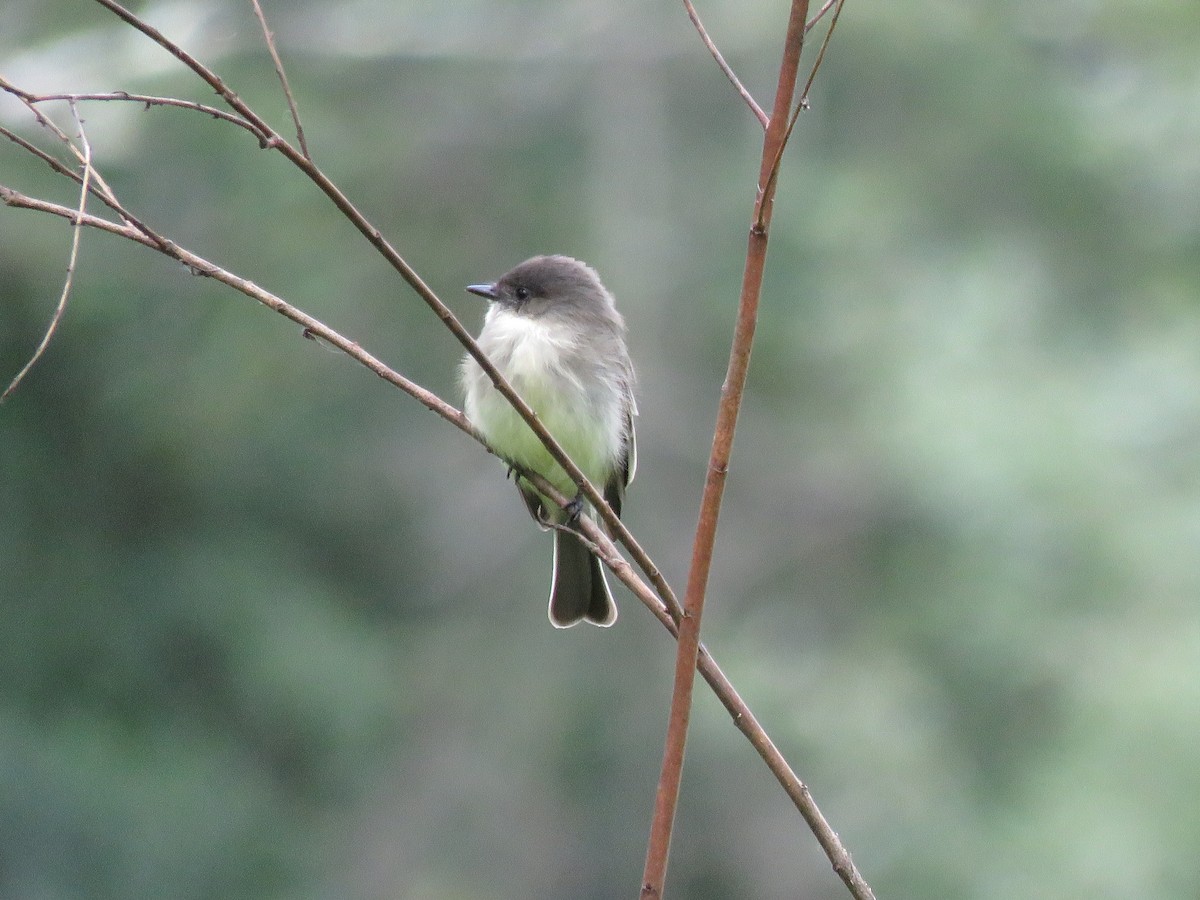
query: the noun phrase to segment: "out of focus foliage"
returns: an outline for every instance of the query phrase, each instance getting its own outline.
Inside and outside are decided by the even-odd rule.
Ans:
[[[1200,11],[1177,1],[960,4],[850,0],[784,165],[752,375],[725,504],[706,632],[711,648],[805,779],[882,898],[1196,898],[1200,886],[1200,390]],[[0,413],[0,896],[12,900],[176,898],[612,898],[636,891],[664,727],[671,643],[627,595],[615,630],[551,630],[543,608],[550,553],[493,458],[410,400],[250,302],[114,238],[87,233],[64,325],[47,355]],[[725,360],[757,167],[758,130],[673,4],[567,2],[321,3],[267,3],[315,157],[473,328],[481,310],[461,289],[539,251],[569,252],[596,264],[627,314],[641,380],[640,464],[627,519],[672,580],[681,586]],[[82,108],[97,163],[126,204],[175,240],[302,306],[454,402],[459,347],[315,190],[241,131],[184,111],[92,104]],[[670,878],[671,897],[758,900],[846,896],[810,836],[720,708],[705,696],[697,708]],[[0,73],[35,91],[133,91],[214,100],[176,62],[92,3],[15,0],[0,32]],[[60,220],[0,208],[0,377],[7,381],[35,347],[60,289],[70,232]],[[206,61],[283,130],[289,119],[248,2],[140,3],[139,12]],[[786,4],[715,1],[700,9],[731,62],[768,108]],[[7,142],[0,149],[0,183],[71,204],[71,187]],[[55,144],[10,97],[1,100],[0,122],[50,150]]]

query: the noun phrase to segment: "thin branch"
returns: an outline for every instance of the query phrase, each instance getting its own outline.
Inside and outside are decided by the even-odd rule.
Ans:
[[[826,0],[821,9],[806,23],[805,30],[806,35],[829,11],[835,4],[839,4],[842,0]]]
[[[836,3],[836,8],[827,31],[819,49],[817,57],[813,65],[801,94],[794,116],[798,116],[800,110],[809,108],[809,95],[816,76],[823,61],[828,47],[844,6],[845,0],[828,0],[827,7],[829,3]],[[787,131],[790,137],[791,126]]]
[[[0,403],[4,402],[16,389],[25,377],[46,351],[64,315],[72,287],[77,263],[83,225],[81,220],[86,211],[86,205],[93,172],[91,161],[91,147],[75,104],[71,102],[71,110],[77,124],[83,157],[83,172],[79,200],[73,224],[71,247],[64,282],[57,305],[40,343],[30,358],[0,395]]]
[[[33,115],[37,123],[47,130],[75,156],[82,166],[84,161],[82,154],[68,135],[52,120],[37,107],[38,97],[13,85],[0,76],[0,89],[15,96]],[[54,169],[79,183],[82,177],[48,154],[35,150],[34,152]],[[107,204],[111,195],[111,190],[98,171],[93,170],[92,177],[95,183],[92,193]],[[6,130],[6,136],[11,136],[13,140],[27,147],[31,147]]]
[[[353,341],[253,282],[227,270],[156,233],[146,234],[135,224],[121,224],[57,204],[29,196],[0,184],[0,202],[13,208],[23,208],[62,217],[76,224],[94,228],[146,246],[180,262],[194,275],[207,277],[224,284],[260,303],[301,326],[306,336],[315,337],[347,354],[386,381],[396,386],[456,427],[479,440],[478,436],[464,414],[431,392],[394,371]]]
[[[18,88],[0,77],[0,89],[15,96],[30,110],[38,124],[50,131],[83,164],[83,159],[79,150],[65,133],[38,108],[37,104],[48,98],[38,96]],[[128,222],[137,226],[147,235],[153,233],[138,219],[122,207],[111,188],[99,172],[93,166],[89,192]],[[82,185],[82,177],[59,160],[4,127],[0,126],[0,134],[7,138],[46,163],[58,174]],[[73,95],[63,95],[62,99],[72,102],[80,98]]]
[[[177,98],[137,94],[124,91],[102,93],[70,93],[35,95],[29,95],[30,102],[37,103],[52,101],[98,101],[131,102],[141,104],[148,108],[158,106],[179,108],[198,112],[210,117],[226,121],[246,130],[257,137],[259,133],[250,123],[240,116],[221,109],[192,101]]]
[[[253,7],[263,32],[265,41],[279,79],[292,117],[296,132],[299,146],[305,158],[312,160],[306,141],[297,106],[280,56],[277,50],[273,34],[269,28],[259,0],[252,0]]]
[[[691,0],[683,0],[686,11],[701,39],[720,68],[749,107],[765,130],[768,125],[768,117],[725,60],[714,42],[703,25]]]
[[[754,114],[765,130],[770,119],[724,58],[702,22],[691,0],[682,0],[688,16],[696,29],[702,41],[722,71]],[[835,16],[835,24],[844,0],[826,0],[822,7],[805,25],[805,34],[812,30],[835,5],[839,8]],[[820,63],[820,56],[803,94],[806,97],[817,67]]]
[[[0,126],[0,134],[41,160],[57,173],[73,179],[79,177],[59,160],[22,137],[3,126]]]

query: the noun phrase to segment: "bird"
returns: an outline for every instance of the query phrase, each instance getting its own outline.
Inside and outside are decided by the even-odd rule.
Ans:
[[[467,285],[466,290],[489,301],[477,343],[481,351],[532,409],[549,432],[620,517],[626,488],[636,472],[634,372],[626,344],[626,324],[594,268],[567,255],[543,255],[524,260],[494,282]],[[460,365],[467,418],[489,447],[515,471],[515,483],[529,512],[541,528],[554,530],[554,551],[548,615],[554,627],[567,628],[583,620],[607,628],[617,620],[617,609],[601,563],[579,536],[578,516],[587,515],[581,491],[469,353]],[[539,492],[520,472],[536,473],[573,500],[565,509]]]

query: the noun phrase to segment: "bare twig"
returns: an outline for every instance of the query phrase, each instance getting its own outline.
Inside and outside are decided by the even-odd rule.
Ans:
[[[826,0],[820,10],[806,23],[805,30],[806,35],[829,11],[835,4],[840,4],[841,0]]]
[[[723,56],[700,19],[692,0],[682,0],[688,16],[696,29],[702,41],[722,71],[754,114],[764,129],[768,126],[768,116],[741,81]],[[834,25],[844,0],[826,0],[822,7],[806,24],[804,30],[806,35],[835,5],[839,8],[835,14]],[[806,98],[830,35],[827,36],[817,62],[802,95]],[[830,34],[834,26],[830,26]]]
[[[0,76],[0,89],[15,96],[31,112],[38,124],[52,133],[83,166],[83,154],[66,133],[37,107],[39,100],[36,96],[13,85]],[[93,168],[91,178],[94,184],[91,190],[93,194],[107,204],[113,193],[98,171]],[[54,169],[79,183],[83,182],[82,177],[51,156],[36,149],[32,151],[46,162]],[[23,146],[32,147],[6,129],[4,134]]]
[[[75,173],[71,171],[59,160],[22,137],[3,126],[0,126],[0,135],[8,139],[44,162],[57,173],[73,179],[77,177]]]
[[[260,117],[210,69],[151,25],[114,0],[94,0],[108,9],[132,27],[149,37],[152,41],[177,58],[215,91],[232,108],[250,123],[252,131],[259,139],[264,148],[273,136],[278,138],[267,122]]]
[[[101,93],[71,93],[28,95],[31,102],[38,103],[53,101],[98,101],[131,102],[141,104],[148,108],[157,106],[174,107],[199,112],[207,116],[229,122],[252,133],[257,137],[258,133],[251,124],[241,117],[218,108],[183,99],[132,93],[124,91]]]
[[[83,164],[82,154],[67,135],[38,108],[38,104],[47,99],[23,90],[0,78],[0,89],[15,96],[28,108],[39,124],[51,132]],[[122,207],[111,188],[94,165],[91,169],[91,184],[86,188],[90,193],[131,224],[135,225],[147,235],[154,234],[139,219]],[[83,185],[83,177],[59,160],[7,129],[0,126],[0,133],[49,165],[54,172]],[[81,98],[75,95],[63,95],[62,99],[73,102]]]
[[[35,94],[25,90],[0,77],[0,88],[22,100],[32,110],[36,104],[52,101],[122,101],[143,104],[148,108],[155,106],[171,106],[199,112],[209,116],[230,122],[249,131],[257,137],[260,133],[243,118],[214,107],[187,100],[119,91],[99,93],[65,93]],[[38,113],[34,112],[41,124],[49,125]]]
[[[478,440],[478,436],[464,414],[431,392],[394,371],[353,341],[248,279],[243,278],[192,252],[158,233],[145,234],[143,228],[132,224],[122,224],[27,195],[0,184],[0,201],[9,207],[33,210],[65,218],[76,224],[97,229],[146,246],[180,262],[193,274],[218,281],[273,310],[301,326],[306,335],[313,336],[345,353],[385,380],[399,388],[450,423]]]
[[[312,160],[306,141],[297,106],[280,56],[277,49],[273,34],[269,28],[259,0],[252,0],[253,7],[263,32],[265,41],[279,79],[292,117],[296,132],[298,144],[305,158]]]
[[[723,72],[749,107],[765,130],[768,124],[768,117],[728,64],[703,25],[691,0],[683,0],[686,11],[701,39]]]
[[[13,392],[47,349],[64,315],[74,279],[83,225],[81,220],[86,211],[86,204],[93,171],[91,163],[91,147],[75,104],[71,102],[71,109],[77,125],[83,158],[83,170],[79,200],[73,224],[71,247],[64,282],[57,305],[40,343],[30,358],[12,380],[0,396],[0,403],[4,402]]]
[[[823,40],[796,107],[793,118],[797,117],[800,111],[809,107],[809,95],[817,73],[825,57],[826,52],[842,11],[845,0],[828,0],[826,10],[830,3],[836,3],[836,7],[828,29]],[[791,125],[787,131],[790,137]],[[815,18],[820,18],[820,14]]]
[[[805,29],[806,33],[831,4],[836,4],[836,10],[818,52],[817,58],[810,72],[800,97],[790,115],[785,133],[775,152],[764,190],[773,195],[781,165],[782,157],[801,113],[809,108],[809,94],[839,18],[844,4],[844,0],[829,0],[824,8]],[[762,227],[763,208],[759,208],[759,227]]]

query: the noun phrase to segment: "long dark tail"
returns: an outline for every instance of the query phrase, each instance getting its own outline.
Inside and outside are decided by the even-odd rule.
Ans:
[[[606,580],[602,564],[579,538],[568,530],[554,530],[554,564],[549,605],[549,619],[556,628],[567,628],[584,619],[602,627],[611,626],[617,619],[617,609]]]

